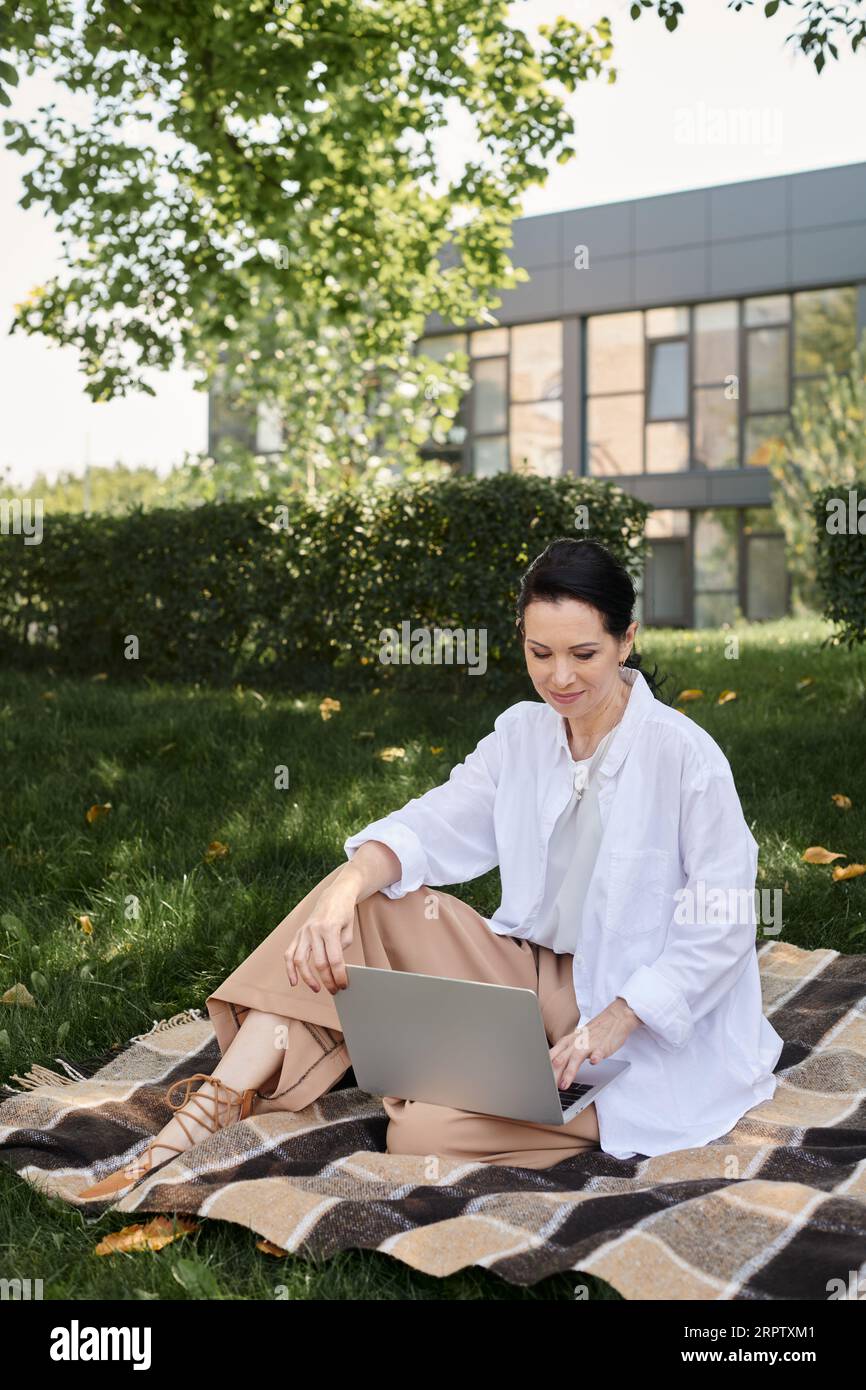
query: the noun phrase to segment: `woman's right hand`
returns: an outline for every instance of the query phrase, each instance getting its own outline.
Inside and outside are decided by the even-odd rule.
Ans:
[[[321,893],[309,917],[292,939],[285,953],[286,967],[291,985],[298,985],[298,974],[317,993],[320,988],[319,979],[332,994],[349,985],[342,949],[351,943],[354,932],[355,910],[358,899],[358,886],[353,876],[347,876],[341,884],[339,879]]]

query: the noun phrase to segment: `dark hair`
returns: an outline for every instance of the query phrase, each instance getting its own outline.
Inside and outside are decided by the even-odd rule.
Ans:
[[[636,592],[628,571],[611,550],[597,540],[561,538],[552,541],[543,552],[535,558],[523,575],[517,603],[516,623],[521,639],[525,638],[524,613],[529,603],[539,600],[556,601],[565,598],[577,599],[594,607],[600,613],[604,630],[618,641],[623,640],[634,615]],[[660,683],[656,678],[658,669],[655,665],[652,673],[642,672],[654,696],[658,697],[660,685],[670,678],[666,675]],[[633,649],[624,663],[627,667],[641,668],[642,656]]]

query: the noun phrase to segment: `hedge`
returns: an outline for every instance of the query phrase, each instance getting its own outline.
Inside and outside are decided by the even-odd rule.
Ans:
[[[514,627],[514,608],[521,572],[557,536],[592,537],[612,547],[636,580],[644,564],[646,505],[608,481],[573,476],[551,479],[506,474],[487,479],[457,477],[438,483],[396,484],[336,493],[321,505],[269,496],[183,509],[138,510],[121,517],[58,513],[44,516],[41,544],[25,544],[22,534],[0,534],[0,657],[20,667],[49,663],[54,671],[133,679],[276,682],[312,690],[335,678],[352,686],[398,681],[408,669],[416,686],[467,680],[468,667],[433,661],[427,668],[380,662],[381,632],[386,628],[486,630],[488,677],[508,678],[521,669],[522,656]]]
[[[821,591],[823,612],[828,620],[841,625],[840,631],[826,640],[850,647],[866,641],[866,476],[850,484],[824,488],[814,501],[817,579]]]

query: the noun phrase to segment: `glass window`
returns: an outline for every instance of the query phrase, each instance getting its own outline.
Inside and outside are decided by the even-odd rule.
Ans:
[[[257,410],[256,451],[262,453],[274,452],[282,450],[284,446],[284,438],[281,415],[278,409],[273,405],[263,402],[259,402]]]
[[[736,621],[738,606],[737,595],[733,590],[729,592],[694,594],[694,626],[701,629],[721,626],[726,623],[732,624]]]
[[[789,424],[788,414],[777,414],[758,417],[746,421],[745,440],[745,466],[769,466],[770,459],[783,450],[783,440]]]
[[[451,334],[426,337],[420,339],[418,345],[419,351],[437,361],[443,361],[447,354],[453,351],[466,351],[467,342],[465,334]]]
[[[646,471],[654,473],[667,473],[687,470],[689,465],[689,435],[687,422],[664,421],[648,424],[646,431]]]
[[[738,467],[738,400],[726,398],[724,386],[697,388],[693,393],[694,407],[694,466],[710,469]]]
[[[655,509],[647,517],[645,527],[645,534],[648,539],[666,539],[687,537],[689,533],[689,509],[680,508],[678,509]]]
[[[476,433],[489,433],[503,431],[507,428],[507,358],[491,358],[478,360],[473,363],[474,417],[474,429]]]
[[[735,508],[719,508],[712,511],[701,510],[696,515],[694,557],[695,591],[737,590],[737,513]]]
[[[681,419],[687,416],[687,345],[685,341],[652,343],[650,347],[650,384],[648,408],[648,419],[653,420]]]
[[[856,344],[856,324],[857,312],[855,287],[842,287],[796,293],[794,297],[795,355],[794,371],[798,374],[822,374],[831,363],[837,371],[845,371],[850,365],[849,358]]]
[[[587,322],[587,382],[589,395],[601,392],[621,392],[642,391],[644,384],[644,349],[642,315],[638,312],[593,316]]]
[[[784,616],[787,610],[787,573],[785,557],[785,544],[783,538],[754,536],[747,539],[747,617],[751,620],[769,620]]]
[[[507,451],[507,440],[504,435],[497,438],[482,439],[475,442],[472,451],[472,473],[478,477],[489,477],[508,470]]]
[[[562,472],[562,401],[542,401],[535,404],[513,406],[511,410],[510,451],[511,470],[551,477],[559,476]]]
[[[624,396],[598,397],[589,400],[587,410],[587,436],[589,473],[594,476],[607,476],[642,472],[642,440],[644,425],[644,407],[642,394]]]
[[[788,295],[765,296],[752,298],[745,300],[745,323],[747,327],[776,323],[788,323],[790,315],[790,301]]]
[[[788,407],[788,331],[784,328],[761,328],[749,333],[747,339],[747,364],[748,404],[750,411],[774,410]]]
[[[470,353],[472,357],[500,356],[507,354],[509,345],[507,328],[474,331],[470,336]]]
[[[723,383],[728,376],[736,375],[738,371],[737,332],[737,305],[735,301],[727,301],[696,306],[694,317],[694,381],[696,385]]]
[[[511,400],[516,401],[530,401],[559,399],[562,395],[562,325],[560,321],[515,326],[511,331]]]
[[[766,506],[747,508],[743,509],[743,530],[745,534],[770,532],[782,534],[782,528],[776,513],[775,506]]]
[[[688,307],[670,307],[646,310],[645,319],[645,330],[647,338],[654,338],[671,337],[688,334]]]

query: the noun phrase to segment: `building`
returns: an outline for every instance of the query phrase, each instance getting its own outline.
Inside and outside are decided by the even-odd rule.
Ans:
[[[782,534],[772,514],[768,458],[786,427],[794,391],[811,391],[829,360],[842,370],[866,325],[866,162],[516,219],[510,259],[528,270],[530,280],[504,294],[496,325],[458,329],[432,315],[421,344],[436,356],[458,346],[468,351],[473,382],[447,446],[434,451],[465,472],[484,476],[515,468],[553,477],[566,472],[609,478],[654,508],[646,523],[651,552],[641,586],[640,621],[646,625],[712,627],[742,614],[749,619],[769,619],[789,612],[790,590]]]

